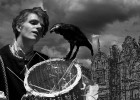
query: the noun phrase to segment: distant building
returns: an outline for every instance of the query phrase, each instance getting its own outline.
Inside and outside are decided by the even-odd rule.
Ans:
[[[125,40],[122,45],[122,50],[120,56],[121,56],[120,60],[120,64],[119,68],[120,67],[121,83],[121,100],[140,100],[140,64],[138,52],[139,47],[134,38],[133,38],[129,36],[128,35],[125,39]]]
[[[120,50],[119,50],[117,45],[113,45],[110,49],[110,56],[108,61],[109,63],[109,74],[110,72],[109,79],[109,85],[110,89],[109,87],[110,93],[110,100],[121,100],[121,80],[120,71],[120,67],[118,66],[120,63]]]
[[[99,89],[99,96],[98,100],[109,100],[109,69],[108,62],[108,58],[106,54],[100,51],[100,42],[98,38],[98,50],[97,54],[96,54],[93,56],[91,68],[92,68],[92,79],[98,84],[100,88]]]
[[[98,100],[140,100],[140,38],[138,42],[134,41],[136,40],[130,36],[127,36],[124,41],[122,45],[122,50],[119,50],[117,46],[118,45],[113,45],[110,49],[110,55],[108,56],[100,50],[100,42],[98,38],[98,52],[93,56],[91,70],[92,68],[92,78],[99,86],[99,96]]]

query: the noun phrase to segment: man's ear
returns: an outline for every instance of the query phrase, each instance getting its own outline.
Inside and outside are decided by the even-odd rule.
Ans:
[[[21,25],[17,25],[16,28],[19,33],[21,30]]]

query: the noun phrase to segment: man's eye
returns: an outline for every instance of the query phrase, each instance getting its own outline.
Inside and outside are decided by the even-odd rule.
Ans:
[[[31,21],[29,22],[33,25],[37,25],[38,23],[38,21]]]

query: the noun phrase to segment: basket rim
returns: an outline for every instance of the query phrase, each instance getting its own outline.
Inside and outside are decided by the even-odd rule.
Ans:
[[[28,81],[28,77],[31,71],[32,71],[38,66],[44,63],[54,61],[66,61],[63,59],[58,58],[55,58],[51,59],[47,59],[49,60],[42,61],[32,66],[25,74],[24,82],[24,86],[27,92],[35,96],[44,97],[55,97],[61,95],[65,93],[67,93],[71,90],[77,85],[80,80],[82,76],[81,67],[79,64],[74,64],[75,68],[76,66],[77,71],[77,75],[75,80],[74,83],[69,86],[63,90],[51,93],[38,92],[34,90],[29,86]]]

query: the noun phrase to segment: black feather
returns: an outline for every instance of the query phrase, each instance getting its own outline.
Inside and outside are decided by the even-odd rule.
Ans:
[[[80,29],[80,28],[76,26],[71,24],[59,23],[54,25],[53,26],[50,30],[50,33],[54,32],[63,36],[70,44],[70,50],[66,57],[66,59],[70,59],[70,56],[72,60],[73,59],[76,57],[76,56],[80,46],[85,46],[89,48],[91,52],[92,57],[94,54],[93,49],[91,44],[88,40],[86,36],[84,34]],[[73,52],[74,46],[77,46],[77,48],[73,56],[72,57],[71,56],[72,52]]]

